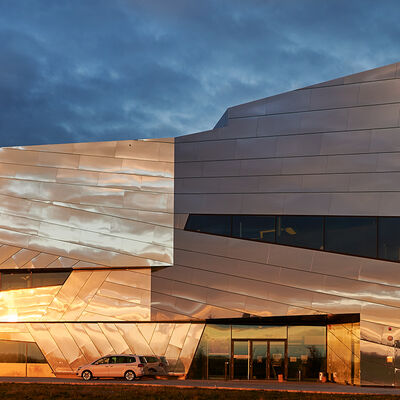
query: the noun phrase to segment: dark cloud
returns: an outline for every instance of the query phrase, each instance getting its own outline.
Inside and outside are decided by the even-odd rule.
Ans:
[[[172,136],[209,129],[214,125],[227,107],[399,60],[399,28],[400,5],[397,0],[374,1],[370,0],[201,0],[71,0],[67,2],[47,0],[1,0],[0,6],[0,146]]]

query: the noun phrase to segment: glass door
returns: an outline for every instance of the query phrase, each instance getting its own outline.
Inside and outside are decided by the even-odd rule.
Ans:
[[[278,375],[285,377],[285,341],[269,341],[269,379],[278,379]]]
[[[252,341],[251,346],[252,350],[251,371],[251,379],[267,379],[268,357],[268,341]]]
[[[250,379],[249,370],[249,340],[244,340],[240,341],[236,340],[233,343],[232,361],[233,365],[233,369],[232,378],[235,379]]]

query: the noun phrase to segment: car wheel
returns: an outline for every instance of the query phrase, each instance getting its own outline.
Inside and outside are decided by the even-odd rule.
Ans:
[[[88,370],[84,370],[86,371],[83,371],[81,377],[82,375],[83,380],[88,381],[92,379],[93,377],[92,373]]]
[[[133,371],[129,370],[130,371],[126,371],[124,375],[125,380],[129,381],[133,381],[136,377],[135,373]]]

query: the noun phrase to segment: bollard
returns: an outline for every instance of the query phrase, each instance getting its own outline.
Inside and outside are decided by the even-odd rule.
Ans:
[[[278,374],[278,382],[283,382],[283,374]]]
[[[228,371],[229,361],[226,361],[225,364],[225,380],[228,380]]]

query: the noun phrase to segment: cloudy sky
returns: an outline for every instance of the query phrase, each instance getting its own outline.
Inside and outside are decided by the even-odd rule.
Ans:
[[[209,129],[213,127],[227,107],[366,69],[400,61],[400,2],[395,0],[120,0],[0,0],[0,146],[175,136]]]

